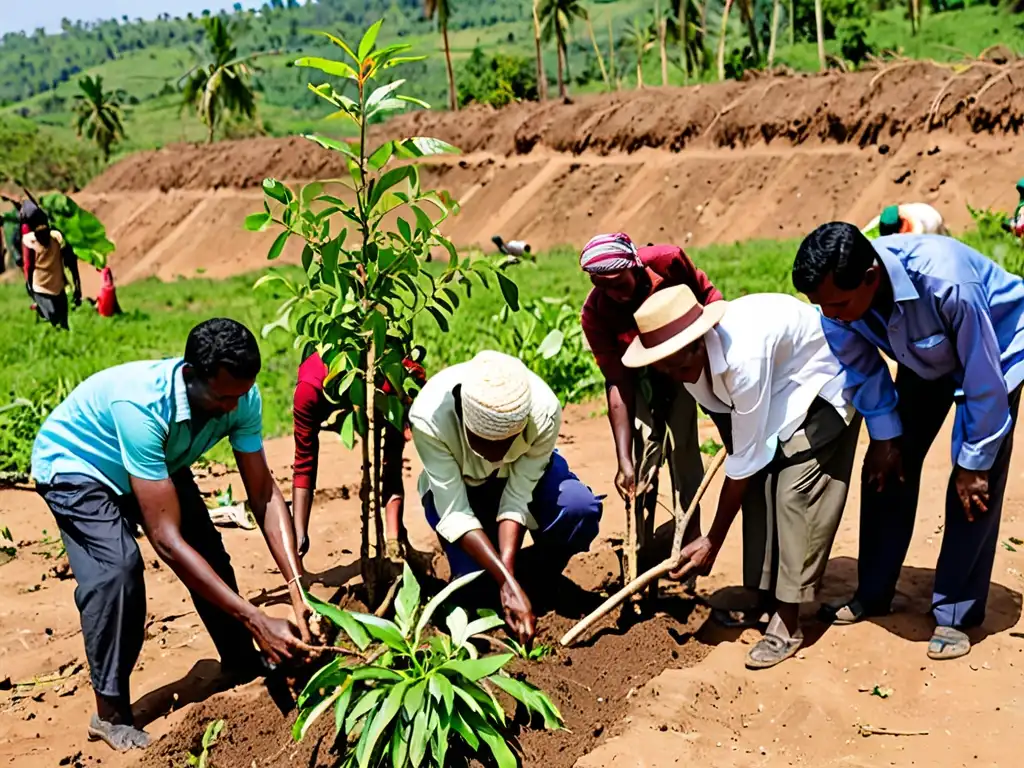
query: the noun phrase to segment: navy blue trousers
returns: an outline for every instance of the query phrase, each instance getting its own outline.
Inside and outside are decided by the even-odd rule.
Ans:
[[[536,488],[529,509],[539,527],[531,533],[535,546],[545,551],[545,563],[560,573],[574,554],[587,551],[597,535],[603,508],[602,501],[571,472],[565,459],[555,451]],[[492,478],[478,486],[466,486],[469,504],[489,537],[497,545],[497,511],[507,480]],[[441,543],[449,562],[453,578],[482,569],[456,542],[450,543],[441,539]],[[428,492],[422,500],[428,522],[435,531],[439,520],[432,493]]]
[[[897,583],[913,534],[924,460],[954,401],[955,384],[950,378],[926,381],[902,366],[897,370],[896,385],[899,397],[898,411],[903,425],[902,451],[905,482],[901,484],[890,480],[881,493],[862,482],[857,598],[869,613],[885,613],[890,609]],[[984,618],[1013,443],[1012,428],[1005,437],[989,474],[989,507],[987,513],[976,514],[974,523],[968,521],[955,488],[953,472],[948,480],[945,503],[945,523],[941,548],[936,568],[932,605],[932,611],[939,626],[968,627],[981,624]],[[1011,417],[1015,427],[1020,399],[1020,388],[1010,394]]]

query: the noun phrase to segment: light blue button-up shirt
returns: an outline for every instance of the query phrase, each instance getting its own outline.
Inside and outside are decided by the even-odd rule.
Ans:
[[[223,438],[228,436],[235,452],[252,454],[262,449],[262,405],[258,388],[254,385],[232,413],[200,422],[193,422],[182,372],[182,358],[159,361],[134,362],[104,370],[83,381],[46,419],[35,441],[32,456],[32,477],[40,484],[50,483],[57,474],[82,474],[96,479],[121,494],[131,493],[130,476],[146,480],[162,480],[193,463]]]
[[[884,440],[902,435],[894,383],[878,349],[928,381],[951,376],[958,386],[952,454],[954,462],[965,469],[988,470],[993,464],[1003,438],[1012,427],[1007,396],[1024,381],[1024,282],[975,250],[952,238],[926,235],[896,235],[875,239],[873,245],[892,285],[894,308],[888,318],[871,309],[862,319],[850,324],[823,318],[827,340],[845,368],[854,391],[853,404],[864,416],[871,439]]]

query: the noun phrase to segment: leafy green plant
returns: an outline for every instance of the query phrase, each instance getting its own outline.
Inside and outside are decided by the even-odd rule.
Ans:
[[[963,235],[963,240],[987,255],[1009,271],[1019,275],[1024,273],[1024,250],[1019,239],[1005,229],[1004,223],[1008,217],[1006,213],[989,209],[976,209],[968,205],[969,212],[976,225],[976,230]]]
[[[491,334],[499,348],[515,354],[550,386],[562,403],[573,402],[598,393],[603,385],[603,378],[585,344],[577,307],[562,299],[546,297],[537,301],[531,300],[523,302],[521,311],[513,314],[506,305],[492,319]]]
[[[472,639],[504,624],[493,613],[470,621],[466,611],[458,606],[446,616],[447,633],[429,634],[428,625],[441,604],[457,590],[480,575],[480,571],[457,579],[422,606],[420,586],[406,564],[395,603],[396,622],[365,614],[348,612],[307,595],[309,607],[338,626],[359,650],[359,663],[351,663],[351,655],[339,656],[318,671],[297,698],[299,714],[293,729],[294,739],[301,740],[318,718],[333,707],[337,733],[344,749],[343,765],[368,768],[387,765],[392,768],[445,767],[448,750],[453,744],[474,753],[486,747],[500,768],[515,768],[519,763],[509,744],[507,717],[495,693],[501,690],[552,729],[565,727],[559,710],[541,690],[502,671],[514,655],[510,653],[480,657]]]
[[[293,235],[304,241],[301,259],[305,280],[297,283],[277,271],[262,277],[255,286],[278,285],[288,294],[276,321],[264,328],[264,336],[278,327],[292,331],[297,349],[318,350],[328,369],[324,389],[333,404],[352,403],[339,427],[343,443],[351,448],[358,436],[362,455],[361,509],[362,519],[361,565],[370,604],[375,605],[384,593],[379,584],[388,571],[382,515],[380,441],[374,423],[378,411],[397,428],[402,426],[405,390],[415,384],[401,363],[412,344],[414,319],[426,312],[444,333],[461,300],[457,288],[470,297],[472,277],[487,289],[495,279],[508,305],[518,309],[518,288],[489,259],[461,259],[452,243],[440,233],[437,227],[459,208],[447,193],[422,188],[417,164],[404,161],[459,151],[441,140],[423,137],[390,140],[371,148],[367,137],[369,123],[410,105],[429,106],[401,92],[403,78],[373,88],[374,82],[394,68],[424,58],[404,55],[411,46],[402,44],[378,48],[376,43],[383,21],[371,25],[355,49],[333,34],[321,33],[345,55],[341,61],[309,56],[296,60],[296,66],[312,68],[355,87],[355,99],[336,90],[330,81],[308,87],[337,110],[333,117],[358,130],[356,144],[315,135],[305,137],[344,157],[349,177],[310,183],[294,190],[276,179],[264,180],[264,211],[247,217],[245,227],[258,232],[274,224],[283,229],[272,244],[267,258],[277,259]],[[432,249],[446,251],[448,263],[439,273],[420,269]],[[370,516],[373,520],[375,557],[370,557]],[[382,390],[384,380],[391,384],[391,393]]]
[[[199,768],[211,768],[210,753],[216,744],[225,725],[224,719],[218,719],[210,722],[205,730],[201,742],[201,752],[197,755],[190,754],[187,759],[187,765]]]
[[[702,453],[709,456],[713,456],[717,454],[719,450],[723,447],[722,444],[713,438],[708,438],[700,444],[699,449]]]
[[[5,526],[0,527],[0,541],[7,543],[0,545],[0,554],[4,555],[8,560],[16,556],[18,550],[14,545],[14,539],[9,527]]]
[[[107,258],[115,249],[114,243],[108,239],[105,227],[93,213],[80,207],[72,198],[60,193],[51,193],[41,197],[40,204],[47,214],[53,226],[62,232],[67,243],[73,247],[78,258],[98,269],[106,267]]]
[[[531,661],[539,661],[552,654],[554,649],[550,646],[545,644],[535,644],[528,648],[513,638],[507,638],[502,641],[515,655],[524,660]]]

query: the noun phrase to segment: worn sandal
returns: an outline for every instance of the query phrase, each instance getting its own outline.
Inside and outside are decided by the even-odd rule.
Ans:
[[[151,741],[149,734],[144,731],[125,724],[114,724],[100,719],[95,713],[91,718],[88,730],[88,741],[102,741],[116,751],[127,751],[133,749],[144,749],[150,745]]]
[[[867,617],[867,611],[858,599],[854,598],[845,603],[836,606],[822,604],[819,610],[818,617],[823,623],[838,625],[852,625]]]
[[[928,657],[934,660],[948,660],[962,657],[970,653],[971,645],[969,637],[963,632],[952,627],[938,626],[929,642],[927,653]]]
[[[799,629],[795,635],[790,635],[779,615],[775,614],[769,624],[764,636],[748,653],[745,666],[749,669],[768,669],[793,656],[800,648],[805,640],[803,634]]]

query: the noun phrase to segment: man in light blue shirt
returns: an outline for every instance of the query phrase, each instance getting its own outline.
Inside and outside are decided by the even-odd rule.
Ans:
[[[933,610],[938,626],[929,645],[928,655],[939,660],[967,654],[971,642],[963,630],[983,622],[1024,371],[1024,282],[968,246],[951,238],[925,235],[893,235],[870,242],[852,225],[833,221],[818,228],[801,244],[793,270],[794,286],[821,307],[826,337],[854,387],[853,405],[864,415],[871,440],[863,470],[858,592],[854,599],[835,610],[832,618],[841,624],[888,612],[912,534],[924,458],[953,403],[957,405],[951,446],[954,468],[948,485],[945,529],[935,577]],[[895,383],[880,352],[884,353],[898,365]]]
[[[78,586],[75,592],[97,706],[89,728],[90,740],[101,739],[118,751],[148,746],[149,736],[133,725],[129,677],[143,645],[146,606],[142,558],[133,533],[140,524],[156,551],[189,588],[197,610],[219,651],[226,676],[232,680],[252,679],[265,668],[254,641],[273,664],[306,648],[289,622],[269,617],[240,596],[229,558],[190,471],[190,465],[223,438],[229,437],[253,513],[288,586],[302,638],[309,639],[298,581],[301,574],[289,513],[262,451],[262,405],[255,379],[262,365],[257,341],[245,326],[228,319],[212,319],[193,328],[186,343],[184,358],[126,364],[97,373],[78,386],[48,417],[35,440],[31,470],[39,491],[56,518]]]

